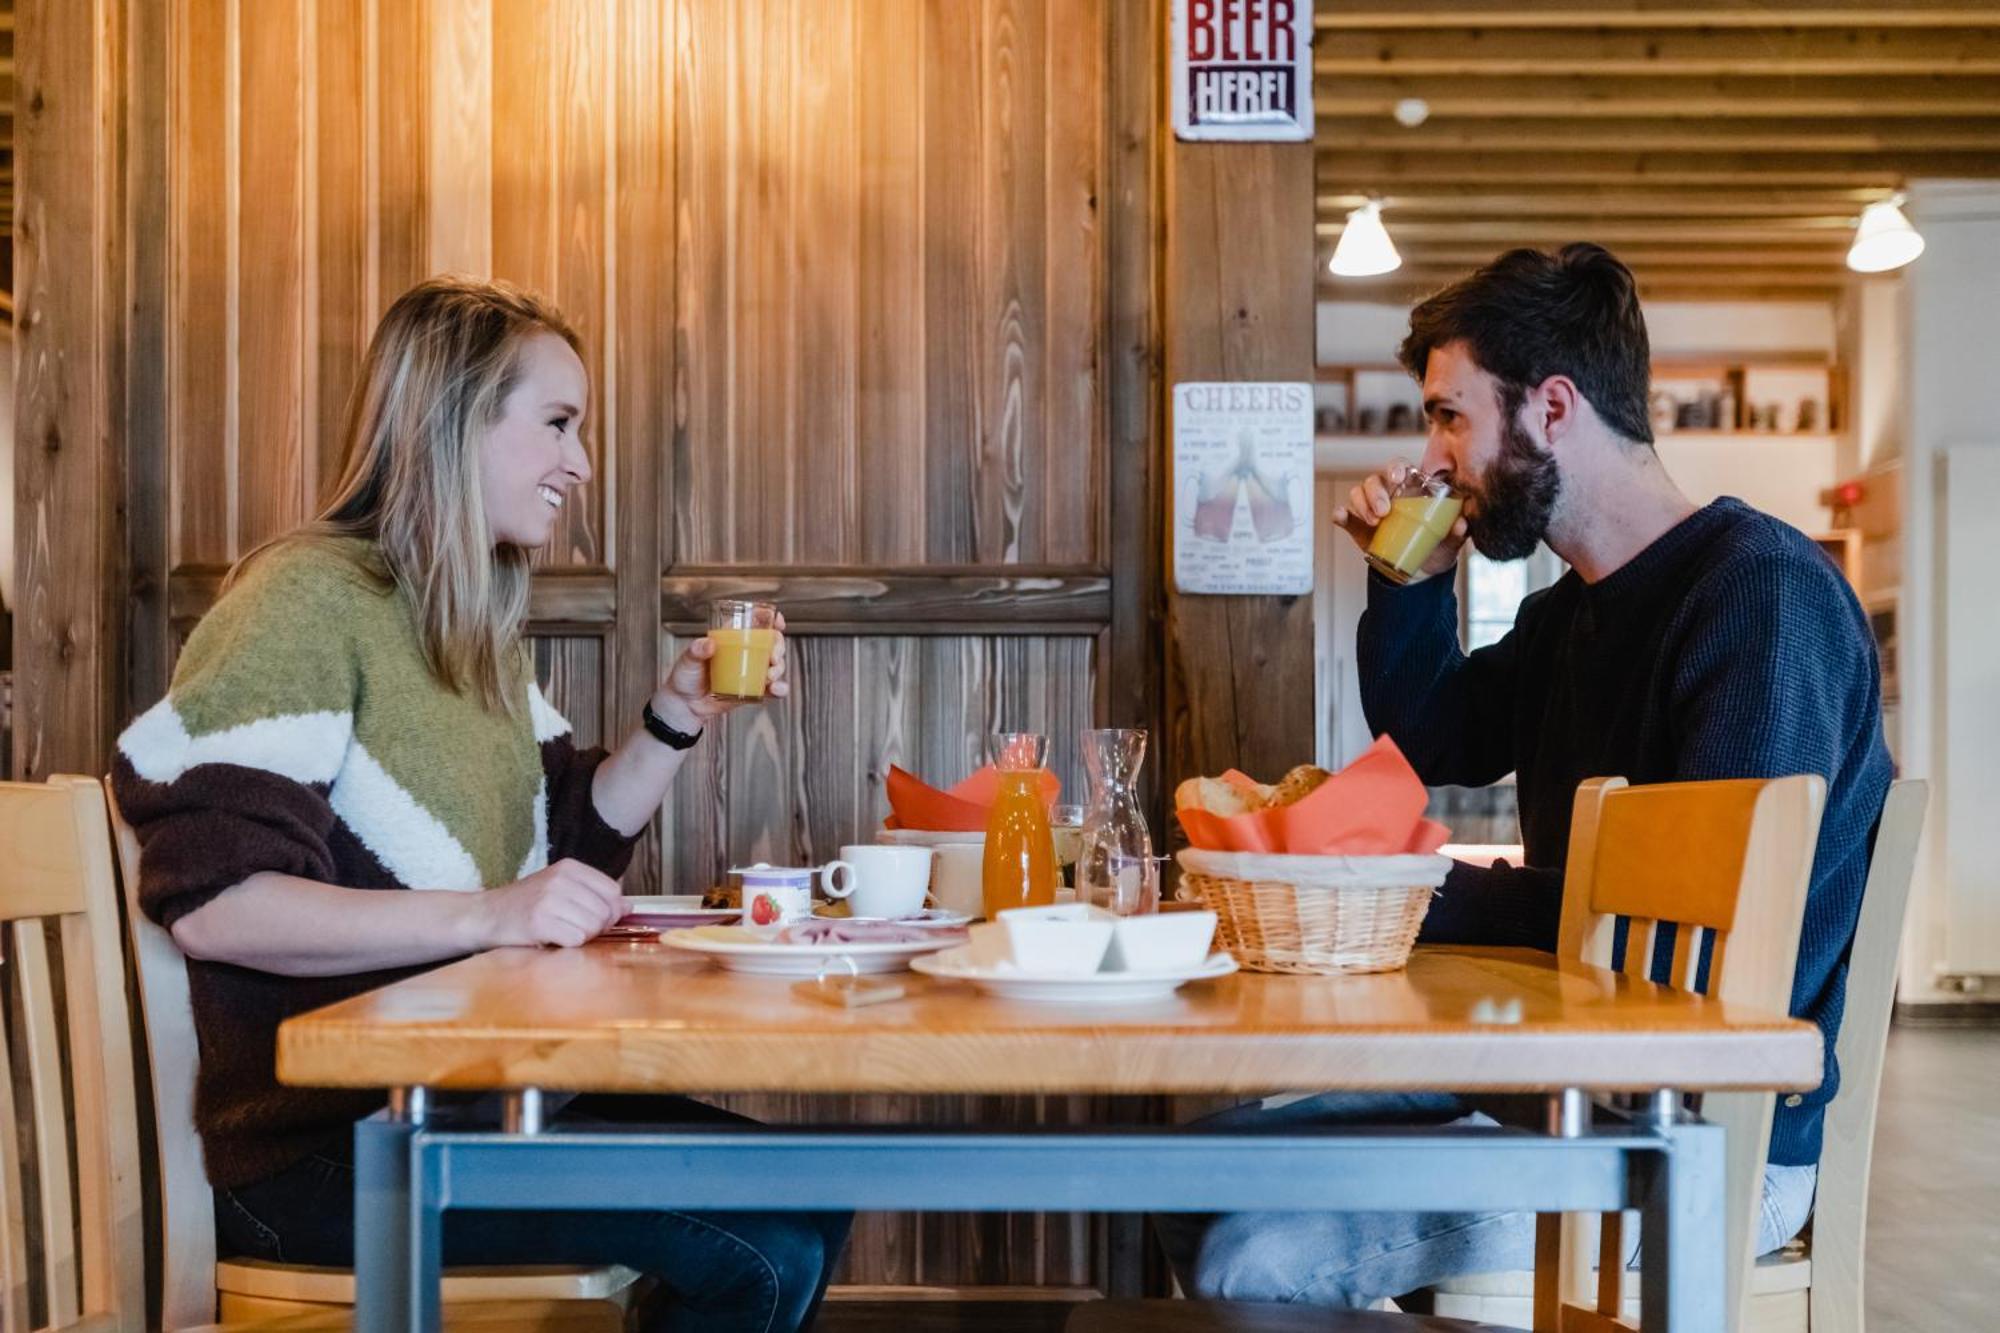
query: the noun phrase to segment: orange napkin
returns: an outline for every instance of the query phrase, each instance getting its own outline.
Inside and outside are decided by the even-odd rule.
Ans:
[[[1176,811],[1192,847],[1203,850],[1308,855],[1358,855],[1431,854],[1450,839],[1447,827],[1424,817],[1428,792],[1393,740],[1384,735],[1351,764],[1293,805],[1235,816],[1219,816],[1195,807]],[[1223,779],[1241,787],[1255,785],[1247,776],[1231,770]]]
[[[987,828],[990,809],[999,792],[999,772],[989,764],[946,791],[938,790],[897,766],[891,766],[885,785],[892,812],[884,821],[884,828],[945,832],[983,832]],[[1060,792],[1060,778],[1045,770],[1039,783],[1045,806],[1054,803]]]

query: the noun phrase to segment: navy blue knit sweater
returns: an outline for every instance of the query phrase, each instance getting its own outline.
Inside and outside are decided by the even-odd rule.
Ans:
[[[1818,1023],[1825,1037],[1825,1081],[1815,1093],[1778,1105],[1769,1160],[1790,1166],[1818,1161],[1824,1105],[1839,1083],[1833,1046],[1843,1008],[1847,964],[1876,825],[1892,774],[1881,726],[1878,661],[1857,599],[1823,552],[1798,530],[1726,497],[1691,515],[1611,575],[1591,585],[1571,571],[1553,586],[1526,599],[1505,639],[1466,656],[1460,649],[1456,595],[1445,577],[1400,589],[1373,575],[1358,642],[1361,697],[1372,730],[1393,735],[1427,784],[1484,785],[1517,773],[1526,869],[1457,867],[1424,923],[1424,940],[1554,948],[1574,792],[1586,777],[1616,775],[1638,783],[1819,773],[1828,780],[1828,795],[1808,895],[1790,1012]]]

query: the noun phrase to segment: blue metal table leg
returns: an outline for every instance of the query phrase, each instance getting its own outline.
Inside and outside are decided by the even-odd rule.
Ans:
[[[423,1333],[437,1333],[441,1328],[441,1247],[444,1207],[442,1162],[436,1155],[421,1155],[414,1161],[408,1205],[409,1237],[407,1277],[410,1327]]]
[[[1683,1333],[1716,1333],[1730,1326],[1726,1308],[1724,1130],[1720,1125],[1684,1122],[1657,1127],[1668,1140],[1666,1152],[1652,1155],[1641,1192],[1641,1327]]]
[[[410,1327],[409,1254],[411,1140],[417,1124],[400,1110],[385,1110],[357,1123],[355,1130],[355,1266],[357,1327],[387,1333],[407,1333]]]

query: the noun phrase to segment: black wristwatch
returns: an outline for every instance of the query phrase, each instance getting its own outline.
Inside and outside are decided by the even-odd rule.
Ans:
[[[705,732],[705,728],[691,734],[680,731],[667,723],[656,714],[648,700],[642,711],[642,721],[645,728],[653,737],[674,750],[684,751],[694,746]]]

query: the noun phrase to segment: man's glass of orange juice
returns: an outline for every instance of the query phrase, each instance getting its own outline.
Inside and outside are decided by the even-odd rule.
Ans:
[[[1420,576],[1425,563],[1452,528],[1463,508],[1464,496],[1444,477],[1411,469],[1393,490],[1391,512],[1379,522],[1365,555],[1369,564],[1389,580],[1401,586]]]
[[[716,648],[709,664],[711,694],[721,698],[762,699],[778,634],[776,626],[777,609],[772,603],[724,599],[713,603],[708,636]]]

